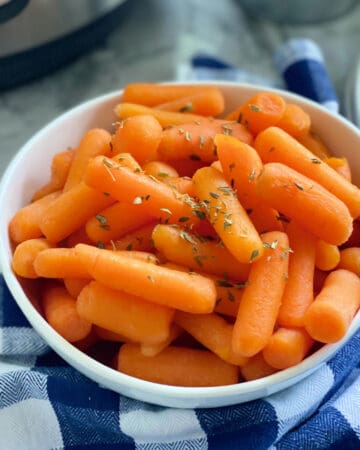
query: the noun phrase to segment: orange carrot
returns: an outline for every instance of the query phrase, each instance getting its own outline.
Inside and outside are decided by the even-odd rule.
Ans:
[[[14,272],[18,275],[22,277],[29,278],[38,278],[38,276],[34,269],[34,261],[39,253],[44,250],[53,246],[46,239],[40,238],[35,239],[31,239],[24,241],[17,245],[13,255],[12,264],[12,268]]]
[[[167,177],[169,178],[164,178],[162,181],[173,189],[174,189],[174,192],[178,192],[181,194],[187,194],[187,196],[194,197],[195,194],[194,187],[193,183],[191,178],[187,177]]]
[[[120,120],[130,119],[128,118],[140,115],[153,116],[160,124],[164,128],[175,125],[183,124],[200,120],[203,120],[203,116],[195,114],[185,113],[166,111],[160,109],[152,108],[138,104],[132,103],[120,103],[115,107],[114,112]]]
[[[158,222],[153,222],[125,235],[123,238],[114,241],[110,241],[110,244],[106,245],[106,249],[115,250],[128,250],[151,251],[155,249],[152,242],[152,233],[155,226]]]
[[[160,266],[128,256],[126,252],[121,253],[80,244],[74,247],[83,265],[94,279],[114,289],[122,290],[130,294],[141,297],[152,302],[189,312],[200,313],[208,313],[213,311],[216,299],[216,289],[213,281],[194,273],[185,273]]]
[[[307,309],[313,300],[314,296],[313,290],[314,280],[316,245],[316,239],[310,234],[305,231],[294,222],[291,222],[286,229],[288,235],[291,252],[289,258],[288,280],[286,284],[281,304],[278,315],[278,322],[285,327],[296,327],[304,325],[304,316]]]
[[[66,278],[70,277],[83,278],[90,278],[88,272],[82,265],[80,258],[73,248],[51,248],[41,251],[36,257],[33,264],[35,272],[39,277],[50,278]]]
[[[210,87],[205,90],[200,92],[162,103],[155,105],[157,109],[176,112],[192,113],[204,116],[217,116],[223,112],[225,104],[224,97],[221,91],[215,87]]]
[[[358,247],[349,247],[340,251],[340,260],[338,264],[337,268],[341,269],[345,269],[350,271],[353,272],[359,276],[360,276],[360,248]]]
[[[211,167],[205,167],[198,170],[193,177],[193,181],[196,195],[200,200],[204,206],[205,213],[227,249],[239,262],[244,263],[251,262],[262,255],[263,251],[262,243],[259,235],[243,207],[242,207],[230,185],[225,179],[222,173]]]
[[[356,186],[352,184],[334,170],[327,164],[314,156],[311,152],[287,133],[279,128],[272,127],[265,130],[257,136],[254,145],[260,156],[264,162],[279,162],[288,166],[315,181],[332,193],[345,203],[353,217],[358,217],[360,214],[360,189]]]
[[[60,191],[56,191],[41,198],[29,204],[18,210],[12,218],[9,225],[9,233],[10,239],[17,243],[19,243],[29,239],[40,238],[43,234],[40,228],[39,223],[41,220],[47,207],[59,197],[61,193]]]
[[[153,220],[151,216],[147,216],[137,205],[119,202],[116,202],[100,212],[88,220],[85,225],[87,235],[93,243],[101,242],[105,244],[117,238],[121,238],[128,233],[148,223]]]
[[[259,199],[256,190],[256,180],[262,169],[263,165],[261,160],[255,149],[248,145],[239,141],[231,136],[221,135],[216,135],[215,142],[223,174],[227,181],[236,192],[241,204],[249,213],[251,219],[257,229],[263,232],[276,230],[281,231],[283,227],[281,223],[278,219],[278,212],[262,203]]]
[[[68,149],[54,155],[52,159],[51,168],[51,176],[50,181],[37,190],[33,196],[31,201],[35,201],[55,191],[62,190],[66,181],[76,149]]]
[[[310,132],[304,135],[297,136],[297,140],[305,147],[315,155],[313,156],[320,158],[322,161],[331,156],[331,152],[329,150],[325,145],[319,136],[314,133],[310,131]]]
[[[117,164],[127,167],[135,172],[141,172],[142,170],[140,165],[138,162],[131,153],[125,152],[120,152],[113,156],[111,159],[113,161]]]
[[[72,188],[82,180],[85,168],[90,159],[98,155],[107,155],[110,151],[111,136],[109,132],[103,129],[96,128],[88,131],[82,138],[79,145],[76,150],[70,168],[64,187],[64,192]]]
[[[343,269],[339,269],[330,273],[326,279],[323,288],[309,308],[305,316],[305,326],[306,330],[313,339],[325,343],[331,343],[339,341],[345,334],[360,304],[360,281],[358,276],[352,272]]]
[[[329,271],[335,268],[338,264],[340,260],[340,252],[337,246],[321,240],[316,241],[316,255],[315,264],[318,269],[325,271]]]
[[[252,133],[256,134],[265,129],[278,123],[284,114],[286,107],[285,102],[281,96],[275,93],[267,92],[261,92],[251,98],[235,110],[226,116],[226,120],[236,120],[240,123],[244,124],[250,131]]]
[[[263,257],[254,262],[251,267],[248,283],[244,289],[233,331],[232,346],[234,353],[240,356],[249,357],[253,356],[264,348],[267,344],[273,332],[286,283],[288,270],[288,262],[289,244],[287,234],[275,231],[273,232],[265,233],[262,237],[264,245],[264,253]]]
[[[77,298],[81,291],[91,280],[90,278],[68,277],[64,277],[63,281],[66,289],[71,296],[76,299]]]
[[[174,168],[169,164],[165,162],[161,161],[150,161],[144,164],[143,164],[142,168],[147,175],[151,175],[160,180],[165,180],[170,177],[178,177],[179,175],[175,168]]]
[[[55,242],[61,241],[79,228],[90,218],[114,202],[112,198],[100,191],[90,188],[82,182],[76,185],[71,189],[63,193],[42,212],[39,225],[42,232],[50,241]]]
[[[299,106],[295,104],[287,103],[285,109],[284,113],[280,120],[276,124],[276,126],[282,129],[291,135],[296,138],[302,135],[307,135],[310,129],[311,124],[311,120],[309,115]]]
[[[347,158],[330,157],[325,159],[324,158],[324,162],[334,169],[338,174],[344,177],[347,181],[351,182],[352,178],[351,169],[349,164]]]
[[[208,351],[179,347],[170,346],[156,356],[150,357],[144,356],[141,351],[140,347],[133,344],[124,344],[120,349],[117,364],[117,369],[122,372],[134,377],[157,383],[169,385],[193,387],[220,386],[234,384],[238,382],[238,371],[237,367],[227,363]]]
[[[198,314],[196,315],[177,311],[175,315],[175,322],[202,344],[222,359],[231,364],[244,366],[248,359],[237,355],[232,351],[232,346],[231,346],[233,326],[226,321],[226,320],[214,313],[210,314]]]
[[[75,342],[83,339],[91,333],[91,323],[79,316],[76,309],[76,300],[71,297],[62,285],[55,283],[49,283],[44,286],[42,298],[42,304],[45,318],[52,327],[64,338],[70,342]]]
[[[319,184],[289,167],[279,163],[269,163],[264,165],[264,168],[257,180],[257,190],[259,197],[270,206],[276,209],[289,218],[297,221],[300,226],[320,239],[335,245],[339,245],[345,242],[351,234],[352,228],[352,218],[345,204],[331,193]]]
[[[145,356],[151,357],[156,355],[160,353],[166,348],[174,341],[183,334],[184,330],[175,323],[173,323],[170,328],[169,337],[162,342],[154,344],[140,343],[141,353]]]
[[[173,310],[161,305],[156,305],[129,294],[109,288],[95,281],[91,281],[88,285],[84,287],[77,299],[77,310],[79,315],[88,321],[103,328],[124,336],[134,341],[152,343],[156,343],[161,342],[168,337],[170,330],[170,325],[174,312]]]
[[[118,201],[137,205],[142,210],[144,215],[151,216],[155,218],[161,218],[172,223],[183,220],[184,216],[188,218],[189,223],[196,221],[196,217],[193,213],[191,206],[185,202],[181,195],[169,186],[145,174],[135,172],[126,167],[121,166],[106,158],[100,156],[92,160],[89,164],[86,171],[85,180],[88,185],[95,189],[108,192],[110,196]]]
[[[130,117],[125,120],[121,121],[112,139],[112,146],[114,154],[122,152],[128,152],[133,155],[136,160],[141,164],[146,161],[157,160],[157,150],[162,134],[162,127],[156,118],[151,115],[138,115]]]
[[[187,96],[196,94],[205,91],[212,87],[209,85],[171,85],[152,83],[130,83],[125,86],[123,94],[123,101],[136,103],[149,106],[155,106],[161,103],[167,102],[179,99]]]
[[[299,363],[304,359],[314,342],[314,341],[303,328],[294,329],[286,328],[278,328],[272,336],[262,353],[265,361],[271,366],[277,369],[285,369]]]
[[[198,236],[168,225],[157,225],[153,231],[152,237],[155,248],[159,250],[168,260],[187,267],[193,270],[200,270],[212,274],[240,281],[246,281],[249,273],[250,265],[239,263],[228,250],[223,247],[218,241],[208,240],[202,236]]]
[[[245,366],[241,367],[240,371],[242,376],[246,381],[250,381],[258,379],[263,378],[277,372],[277,370],[265,362],[262,352],[261,352],[250,358],[249,358],[248,362]]]
[[[230,135],[248,144],[252,143],[252,136],[243,125],[235,122],[227,122],[223,120],[209,119],[203,119],[199,122],[193,122],[169,128],[163,131],[162,138],[158,150],[162,159],[167,160],[185,159],[196,160],[200,160],[208,162],[214,162],[217,158],[216,147],[214,143],[215,134],[225,134]]]

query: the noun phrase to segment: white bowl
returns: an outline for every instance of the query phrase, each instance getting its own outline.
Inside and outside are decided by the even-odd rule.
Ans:
[[[187,408],[201,407],[205,408],[225,406],[260,398],[281,390],[308,376],[322,365],[339,350],[360,326],[360,312],[356,315],[345,337],[338,343],[324,346],[296,366],[290,368],[261,379],[228,386],[200,388],[177,387],[147,382],[118,372],[98,362],[76,348],[65,340],[50,327],[38,311],[36,296],[31,295],[30,290],[26,293],[11,269],[12,250],[8,235],[8,223],[16,211],[29,202],[32,193],[48,179],[51,159],[54,154],[70,146],[76,145],[84,133],[91,127],[99,127],[110,128],[115,119],[113,108],[121,100],[121,92],[114,92],[84,103],[64,114],[46,126],[27,142],[15,157],[5,172],[0,188],[0,262],[6,282],[17,303],[31,324],[50,346],[55,351],[71,365],[90,378],[104,386],[117,392],[136,399],[164,406]],[[346,120],[327,111],[315,103],[284,91],[274,90],[282,95],[287,101],[299,104],[311,115],[313,127],[331,149],[334,155],[347,157],[351,165],[355,184],[360,184],[360,131]],[[225,96],[228,111],[233,109],[243,101],[259,91],[270,90],[269,88],[233,83],[214,83],[221,88]]]

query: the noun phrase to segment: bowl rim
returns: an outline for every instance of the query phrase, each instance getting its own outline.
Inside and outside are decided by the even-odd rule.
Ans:
[[[324,345],[297,365],[256,380],[240,382],[236,384],[212,387],[185,387],[159,384],[129,376],[103,364],[90,357],[60,336],[47,322],[31,303],[22,288],[16,276],[12,271],[9,256],[9,240],[7,231],[0,230],[0,267],[6,283],[16,302],[30,323],[43,338],[50,347],[72,366],[90,378],[104,385],[104,377],[108,383],[105,387],[117,392],[122,393],[121,389],[116,389],[116,385],[125,385],[132,393],[128,395],[139,400],[154,402],[145,398],[143,394],[147,392],[153,399],[161,394],[172,398],[191,402],[195,397],[199,400],[206,398],[208,405],[202,407],[209,407],[218,406],[219,397],[223,398],[222,406],[239,403],[258,398],[262,398],[269,393],[280,391],[308,376],[317,370],[339,350],[360,327],[360,310],[355,316],[345,336],[337,343]],[[88,109],[107,101],[120,97],[124,90],[116,90],[96,97],[76,105],[48,123],[37,132],[20,148],[7,167],[2,177],[0,185],[0,205],[2,205],[13,174],[22,158],[40,138],[50,132],[53,127],[84,109]],[[333,117],[356,134],[360,141],[360,131],[350,122],[341,116],[330,112],[317,103],[301,96],[281,89],[258,85],[225,81],[205,81],[171,82],[166,82],[162,84],[210,84],[226,88],[245,89],[251,92],[268,91],[275,92],[295,102],[314,108],[323,114]],[[161,399],[155,403],[165,406],[175,406],[172,401]],[[246,394],[247,400],[236,400],[236,398]],[[254,394],[260,389],[264,393],[259,397]],[[3,238],[3,234],[7,236],[7,240]],[[281,384],[280,388],[274,386]]]

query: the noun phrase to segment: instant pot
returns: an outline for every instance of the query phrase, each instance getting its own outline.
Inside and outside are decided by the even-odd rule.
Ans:
[[[45,74],[70,61],[100,42],[120,23],[127,11],[130,2],[123,0],[0,0],[0,89],[8,88]]]

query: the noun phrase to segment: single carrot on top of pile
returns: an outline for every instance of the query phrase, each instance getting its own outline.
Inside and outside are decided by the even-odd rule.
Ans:
[[[288,102],[277,93],[259,92],[229,112],[222,91],[213,85],[171,85],[136,83],[125,87],[122,99],[115,109],[115,128],[89,130],[74,147],[53,156],[50,178],[32,194],[32,202],[20,209],[9,222],[9,234],[14,246],[12,268],[19,277],[35,280],[39,284],[44,317],[62,337],[85,351],[98,341],[107,341],[118,346],[114,369],[148,381],[179,386],[219,386],[261,378],[300,363],[313,349],[315,343],[333,343],[344,337],[360,305],[360,189],[351,182],[351,170],[346,159],[334,157],[313,128],[309,114],[299,106]]]

